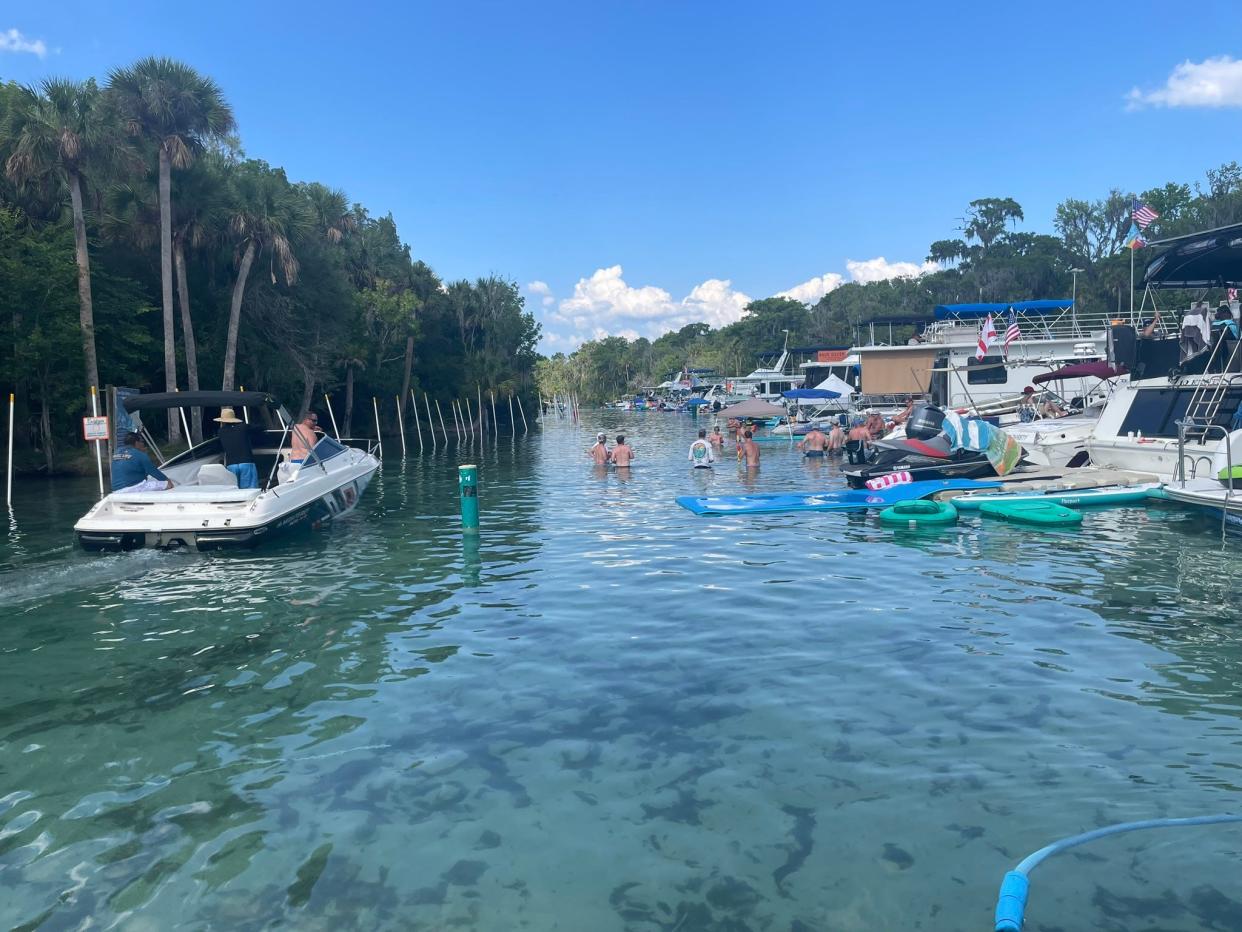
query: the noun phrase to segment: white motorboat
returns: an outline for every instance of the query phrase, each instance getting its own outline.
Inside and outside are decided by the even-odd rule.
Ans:
[[[223,465],[223,451],[215,437],[159,464],[161,471],[176,483],[169,491],[112,492],[91,508],[75,525],[76,540],[86,550],[130,550],[142,548],[183,548],[206,550],[251,546],[299,528],[314,528],[354,509],[380,463],[369,449],[360,449],[324,435],[302,463],[290,463],[289,431],[293,419],[271,396],[260,392],[180,392],[129,396],[123,406],[133,416],[142,411],[194,406],[268,409],[277,412],[285,429],[263,431],[253,448],[261,488],[239,489],[237,477]],[[140,415],[135,419],[135,428],[142,432]]]

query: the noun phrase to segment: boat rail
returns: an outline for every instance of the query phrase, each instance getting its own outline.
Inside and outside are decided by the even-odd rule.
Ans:
[[[1019,311],[1016,316],[1021,333],[1020,340],[1027,341],[1082,339],[1098,338],[1112,326],[1113,317],[1105,313],[1083,314],[1068,308],[1058,314],[1025,314]],[[978,336],[980,320],[950,318],[931,322],[923,332],[923,342],[931,345],[973,340]],[[1006,325],[1004,318],[997,318],[996,329],[1002,333]]]
[[[1185,443],[1188,427],[1198,431],[1204,442],[1213,431],[1219,431],[1224,439],[1227,471],[1229,482],[1225,487],[1225,496],[1222,508],[1221,530],[1222,544],[1226,541],[1228,510],[1233,491],[1233,476],[1232,445],[1229,441],[1230,431],[1222,425],[1211,423],[1202,424],[1194,423],[1196,419],[1187,417],[1177,421],[1178,431],[1178,466],[1179,488],[1186,489],[1185,462],[1187,455],[1185,451]],[[1194,458],[1194,471],[1197,475],[1197,464],[1200,459],[1206,458],[1202,453]]]

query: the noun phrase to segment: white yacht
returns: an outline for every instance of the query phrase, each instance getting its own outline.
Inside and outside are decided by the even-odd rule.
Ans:
[[[178,392],[128,396],[122,404],[143,435],[140,412],[181,407],[228,407],[276,412],[284,429],[263,431],[253,450],[260,477],[260,489],[239,489],[236,476],[223,466],[223,451],[215,437],[159,464],[161,469],[176,485],[167,491],[110,493],[95,505],[75,524],[76,539],[85,550],[130,550],[142,548],[183,548],[203,550],[251,546],[295,529],[318,526],[354,508],[380,464],[370,449],[359,449],[324,435],[301,464],[290,463],[289,431],[293,421],[287,411],[269,395],[259,392]],[[158,450],[148,437],[148,446],[158,454]]]

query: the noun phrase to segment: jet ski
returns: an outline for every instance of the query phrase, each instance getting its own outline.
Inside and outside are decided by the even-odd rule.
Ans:
[[[872,456],[866,464],[844,472],[851,488],[864,488],[868,480],[900,471],[910,472],[913,481],[976,478],[994,476],[995,472],[985,453],[965,450],[952,451],[949,439],[943,431],[944,411],[929,404],[915,409],[908,420],[904,437],[894,437],[871,442]]]

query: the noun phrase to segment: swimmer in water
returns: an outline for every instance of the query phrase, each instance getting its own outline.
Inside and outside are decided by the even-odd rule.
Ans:
[[[699,469],[711,468],[714,461],[714,456],[711,443],[706,438],[706,429],[699,429],[697,439],[692,442],[689,449],[688,458],[694,468]]]
[[[635,452],[626,444],[624,435],[616,435],[616,443],[611,452],[612,462],[617,468],[630,467]]]
[[[812,427],[798,444],[796,448],[803,450],[805,457],[820,458],[824,457],[828,442],[828,438],[816,427]]]
[[[588,454],[596,465],[607,465],[611,460],[611,452],[608,448],[606,434],[600,431],[597,435],[597,442],[588,452]]]

